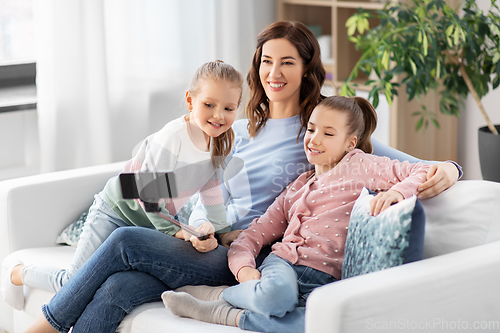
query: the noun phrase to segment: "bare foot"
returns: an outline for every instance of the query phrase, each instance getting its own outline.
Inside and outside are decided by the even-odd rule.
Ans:
[[[11,280],[13,284],[19,286],[23,285],[22,278],[22,271],[25,266],[21,264],[14,267],[11,272]]]
[[[46,320],[44,316],[43,315],[39,317],[38,317],[32,326],[27,329],[24,333],[57,333],[58,331],[53,328]]]

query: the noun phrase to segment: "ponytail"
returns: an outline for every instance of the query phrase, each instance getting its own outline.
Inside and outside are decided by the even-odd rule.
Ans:
[[[228,130],[217,137],[211,138],[211,144],[212,156],[211,155],[212,164],[216,167],[223,166],[227,165],[225,159],[231,152],[235,134],[232,128],[229,128]]]
[[[354,99],[361,110],[363,117],[364,128],[359,132],[361,132],[358,136],[358,141],[356,147],[367,153],[373,153],[373,147],[371,141],[371,134],[375,131],[377,124],[377,115],[375,109],[370,102],[363,98],[359,97],[354,97]]]
[[[366,99],[359,97],[330,96],[321,101],[318,105],[321,105],[333,110],[346,113],[347,117],[348,135],[354,135],[358,138],[356,147],[367,153],[373,153],[373,147],[371,141],[371,136],[377,125],[377,115],[373,106]]]

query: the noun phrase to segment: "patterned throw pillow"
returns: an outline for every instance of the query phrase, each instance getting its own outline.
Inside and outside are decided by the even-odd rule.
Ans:
[[[88,209],[78,217],[78,219],[73,222],[60,233],[56,240],[56,244],[66,244],[71,246],[76,247],[80,238],[83,228],[85,222],[88,214]]]
[[[75,247],[77,247],[88,213],[88,209],[78,217],[78,219],[73,222],[60,233],[56,240],[56,244],[66,244]],[[176,216],[176,219],[180,222],[184,224],[189,224],[189,218],[193,209],[196,206],[199,196],[200,195],[196,194],[191,197],[179,211]]]
[[[385,269],[422,259],[425,224],[425,215],[422,207],[415,196],[391,206],[377,216],[370,216],[369,211],[370,207],[369,202],[373,196],[365,187],[356,202],[352,210],[346,242],[342,270],[342,279]]]
[[[190,216],[198,201],[199,195],[198,193],[195,193],[184,205],[175,216],[178,221],[183,224],[188,225]]]

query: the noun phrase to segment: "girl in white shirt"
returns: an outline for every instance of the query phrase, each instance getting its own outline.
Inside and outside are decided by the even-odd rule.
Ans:
[[[201,240],[183,231],[177,226],[152,212],[146,212],[143,201],[130,199],[123,199],[119,177],[115,176],[109,180],[102,191],[95,196],[95,200],[89,211],[73,261],[67,269],[61,269],[36,265],[25,266],[19,261],[10,264],[11,280],[5,283],[4,299],[16,309],[20,309],[24,306],[23,284],[29,286],[50,291],[57,292],[88,259],[116,228],[124,226],[139,226],[154,229],[172,236],[190,241],[199,252],[207,252],[218,246],[213,232],[229,232],[231,227],[227,223],[221,188],[221,168],[232,149],[234,133],[231,127],[235,119],[242,95],[243,76],[231,66],[221,61],[214,61],[202,65],[196,72],[189,89],[185,95],[185,101],[190,113],[168,123],[159,131],[151,135],[144,140],[135,155],[125,166],[123,172],[135,172],[155,169],[160,172],[173,171],[178,194],[176,198],[165,198],[158,201],[160,212],[173,218],[184,204],[194,193],[199,192],[206,213],[209,221],[198,227],[200,234],[211,234],[207,240]]]

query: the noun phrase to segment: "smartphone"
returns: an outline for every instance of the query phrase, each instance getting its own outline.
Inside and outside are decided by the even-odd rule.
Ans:
[[[140,199],[146,202],[156,202],[161,198],[173,198],[178,196],[177,189],[173,172],[161,172],[157,173],[147,172],[139,172],[135,173],[121,173],[119,176],[123,199]]]
[[[144,202],[146,211],[153,212],[160,217],[178,226],[184,231],[202,240],[208,239],[209,235],[202,234],[190,226],[183,225],[174,219],[158,211],[158,200],[162,198],[172,198],[178,196],[174,175],[172,172],[155,173],[149,172],[139,172],[135,173],[120,173],[119,178],[123,199],[139,199]]]

